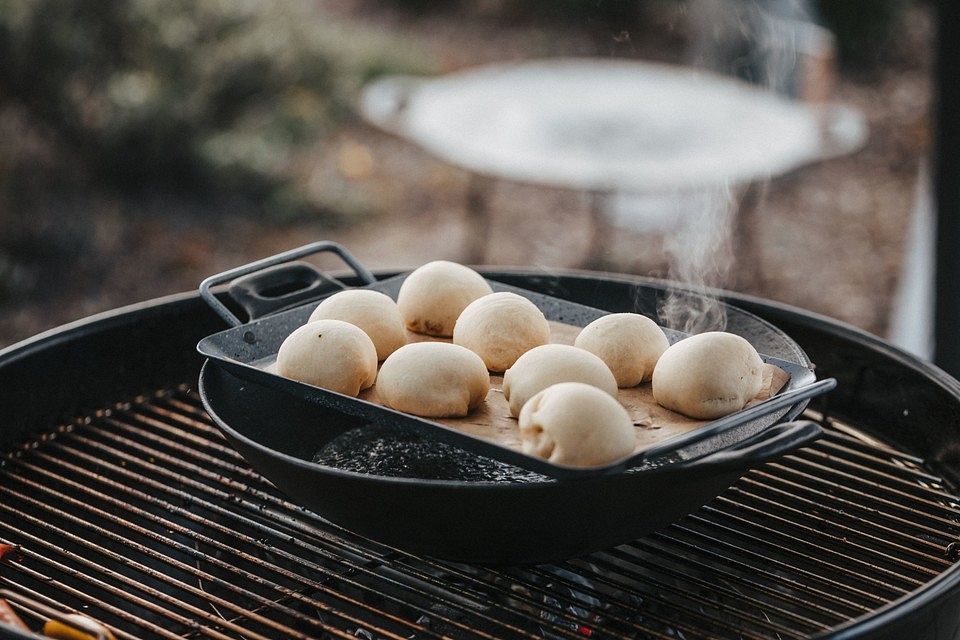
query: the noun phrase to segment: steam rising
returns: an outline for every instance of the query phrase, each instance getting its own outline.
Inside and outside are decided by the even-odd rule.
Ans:
[[[708,289],[725,284],[733,262],[731,238],[734,200],[731,190],[727,185],[677,198],[678,228],[665,238],[664,250],[670,262],[668,278],[683,284],[670,290],[659,306],[658,313],[662,325],[689,333],[722,330],[726,327],[726,309]]]
[[[809,0],[771,0],[767,2],[719,0],[701,0],[694,15],[696,36],[692,64],[726,74],[733,74],[777,92],[796,96],[809,90],[803,75],[805,41],[823,31],[812,24]],[[737,203],[730,184],[721,186],[677,198],[678,228],[665,238],[665,252],[669,260],[668,278],[681,284],[670,290],[658,308],[661,324],[690,333],[726,329],[726,309],[708,289],[725,286],[733,263],[732,232]]]

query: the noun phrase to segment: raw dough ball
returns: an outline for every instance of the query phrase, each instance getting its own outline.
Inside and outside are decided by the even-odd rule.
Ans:
[[[652,320],[642,315],[630,313],[617,313],[601,317],[585,327],[576,338],[575,345],[594,354],[604,361],[613,373],[619,387],[633,387],[650,378],[658,359],[669,346],[669,342],[660,327]]]
[[[537,346],[547,344],[550,339],[550,327],[542,312],[530,301],[516,294],[508,292],[499,292],[484,296],[469,304],[457,320],[453,334],[453,342],[469,349],[481,357],[489,370],[493,372],[502,372],[511,367],[522,354]]]
[[[727,332],[708,332],[686,338],[669,347],[659,359],[653,374],[652,389],[655,400],[666,408],[696,419],[715,419],[740,410],[759,393],[762,385],[762,360],[753,346],[742,337]]]
[[[356,326],[340,320],[325,319],[307,323],[294,331],[281,344],[277,358],[277,371],[282,376],[355,397],[363,389],[370,387],[377,377],[377,353],[373,343],[367,334]]]
[[[378,360],[383,360],[406,343],[406,335],[403,321],[396,303],[388,296],[378,291],[358,289],[339,292],[322,301],[312,313],[309,320],[332,319],[341,320],[359,327],[370,337],[376,348]]]
[[[404,281],[400,289],[397,302],[399,309],[407,328],[418,333],[447,337],[451,336],[457,319],[465,308],[473,301],[493,291],[481,275],[468,267],[448,261],[435,261],[426,264],[413,271]]]
[[[607,365],[597,356],[577,347],[557,344],[547,344],[532,349],[523,354],[504,375],[502,390],[513,416],[518,416],[523,405],[532,397],[547,387],[563,382],[578,382],[588,384],[604,391],[616,399],[617,381]]]
[[[635,447],[635,431],[627,410],[607,393],[592,386],[576,382],[555,384],[538,393],[525,404],[519,415],[519,429],[524,453],[544,458],[554,463],[576,466],[593,466],[613,462],[631,454]]]
[[[425,417],[465,416],[484,401],[490,386],[490,378],[482,360],[474,353],[467,349],[453,344],[440,342],[412,343],[400,348],[383,363],[377,383],[377,391],[384,404],[397,410]]]

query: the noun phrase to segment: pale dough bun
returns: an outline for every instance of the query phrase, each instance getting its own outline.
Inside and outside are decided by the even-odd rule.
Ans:
[[[339,320],[325,319],[307,323],[294,331],[281,344],[277,358],[277,371],[282,376],[355,397],[362,390],[372,386],[377,376],[377,353],[373,343],[367,334],[355,325]]]
[[[669,347],[660,358],[655,368],[652,381],[652,391],[657,402],[666,408],[695,419],[715,419],[740,410],[759,393],[762,385],[762,360],[752,345],[742,337],[727,332],[708,332],[686,338]]]
[[[397,350],[382,365],[376,387],[379,398],[388,406],[403,412],[425,417],[464,417],[484,401],[490,386],[490,378],[482,360],[470,350],[453,344],[440,342],[411,343]]]
[[[362,329],[372,340],[376,349],[378,360],[383,360],[406,343],[406,335],[403,322],[397,304],[388,296],[378,291],[359,289],[338,292],[322,301],[312,313],[309,320],[332,319],[345,321]]]
[[[617,461],[631,454],[635,447],[635,430],[628,412],[621,404],[607,393],[587,384],[570,382],[556,384],[538,393],[525,404],[519,415],[519,427],[523,453],[547,459],[553,463],[575,466],[595,466]]]
[[[582,349],[573,346],[556,344],[548,344],[531,349],[518,358],[512,367],[505,372],[502,387],[504,397],[508,402],[511,414],[515,417],[519,415],[522,407],[529,399],[547,387],[563,382],[578,382],[588,384],[604,391],[616,399],[617,381],[608,367],[599,357]]]
[[[510,292],[498,292],[481,297],[467,306],[457,320],[453,334],[453,342],[469,349],[479,355],[491,372],[502,372],[511,367],[522,354],[535,347],[549,343],[550,337],[550,327],[542,312],[526,298]]]
[[[654,321],[642,315],[631,313],[617,313],[604,316],[588,324],[579,334],[574,345],[594,354],[604,361],[613,373],[620,388],[633,387],[650,378],[658,359],[669,346],[669,342],[662,330]]]
[[[408,329],[417,333],[446,337],[451,337],[457,319],[465,308],[473,301],[492,292],[491,287],[481,275],[466,266],[447,261],[434,261],[417,268],[406,278],[401,286],[397,301],[400,313]]]

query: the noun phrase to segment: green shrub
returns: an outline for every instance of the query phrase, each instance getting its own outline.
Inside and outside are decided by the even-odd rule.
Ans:
[[[0,0],[0,97],[23,105],[32,117],[52,131],[95,176],[112,185],[139,187],[164,183],[182,187],[226,189],[267,196],[284,183],[293,154],[307,142],[314,141],[349,113],[358,77],[376,71],[409,70],[410,55],[398,55],[393,44],[375,35],[353,33],[329,24],[312,3],[263,0]]]

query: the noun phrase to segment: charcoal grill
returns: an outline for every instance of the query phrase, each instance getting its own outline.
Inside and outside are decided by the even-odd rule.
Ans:
[[[109,313],[42,335],[0,353],[0,542],[16,545],[0,562],[0,594],[33,629],[53,613],[79,612],[110,625],[117,638],[440,638],[955,638],[960,637],[958,473],[960,469],[960,384],[938,370],[854,329],[768,302],[732,295],[729,300],[788,331],[819,366],[818,375],[838,377],[839,388],[805,412],[824,427],[827,435],[813,445],[749,473],[720,497],[667,529],[619,547],[555,565],[503,569],[450,563],[404,553],[337,528],[295,505],[247,467],[203,412],[193,387],[201,363],[192,350],[198,339],[222,327],[196,295],[185,294]],[[595,274],[488,271],[490,278],[613,311],[635,309],[651,314],[665,287],[658,281]],[[734,309],[730,329],[763,333],[763,325]],[[0,628],[0,639],[29,637]]]

